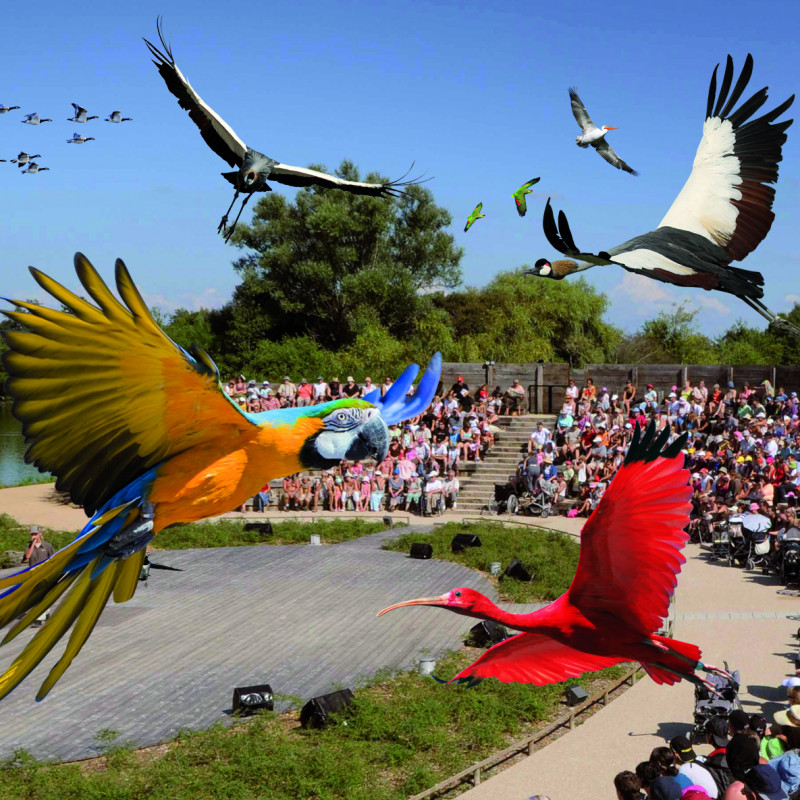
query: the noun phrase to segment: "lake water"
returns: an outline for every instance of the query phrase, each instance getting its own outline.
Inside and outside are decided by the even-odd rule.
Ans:
[[[4,403],[0,403],[0,485],[10,486],[19,484],[28,479],[40,479],[45,476],[35,467],[24,463],[24,453],[27,448],[21,431],[22,426],[11,414],[11,402]]]

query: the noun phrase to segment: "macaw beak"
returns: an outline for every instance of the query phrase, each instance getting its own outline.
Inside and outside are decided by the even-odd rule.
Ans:
[[[386,608],[379,612],[377,616],[381,616],[386,613],[397,608],[415,605],[440,606],[445,606],[449,603],[450,592],[442,595],[411,600],[399,603]]]
[[[369,419],[363,425],[358,435],[350,445],[345,456],[346,460],[363,460],[373,458],[378,462],[383,461],[388,453],[389,437],[388,428],[377,410],[371,410]]]

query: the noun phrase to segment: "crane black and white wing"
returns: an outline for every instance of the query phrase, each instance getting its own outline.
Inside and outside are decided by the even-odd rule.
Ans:
[[[198,128],[203,138],[212,150],[232,167],[241,167],[248,148],[228,124],[209,106],[204,102],[181,72],[175,63],[171,49],[164,40],[159,18],[157,28],[163,52],[145,38],[144,41],[154,57],[154,62],[169,91],[176,97],[181,108],[189,112],[189,116]]]

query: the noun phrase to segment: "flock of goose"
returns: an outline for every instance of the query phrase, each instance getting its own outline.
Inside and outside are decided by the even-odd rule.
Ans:
[[[42,167],[32,159],[41,158],[41,154],[31,155],[23,151],[19,153],[15,159],[0,159],[0,162],[16,163],[19,169],[27,164],[27,169],[22,170],[22,174],[34,174],[51,169],[47,167]],[[67,120],[78,123],[85,123],[91,120],[100,119],[98,115],[88,116],[88,110],[75,103],[71,103],[75,113]],[[37,125],[54,121],[50,118],[42,118],[38,112],[24,114],[21,124]],[[122,117],[121,110],[113,110],[105,122],[119,123],[133,120],[129,117]],[[95,139],[95,137],[86,137],[76,132],[66,143],[82,144]],[[5,114],[21,108],[20,106],[8,106],[0,103],[0,114]]]

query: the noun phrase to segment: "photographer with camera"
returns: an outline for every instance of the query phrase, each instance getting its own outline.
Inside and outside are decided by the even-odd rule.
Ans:
[[[37,524],[30,527],[30,542],[24,554],[23,559],[30,567],[34,567],[54,554],[55,550],[52,544],[43,540],[41,529]]]

